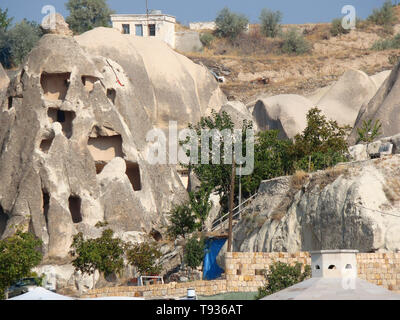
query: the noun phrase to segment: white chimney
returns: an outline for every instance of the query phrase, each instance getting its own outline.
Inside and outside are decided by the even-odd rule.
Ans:
[[[356,253],[358,253],[358,250],[323,250],[319,251],[311,251],[311,256],[312,278],[357,278],[357,266]]]

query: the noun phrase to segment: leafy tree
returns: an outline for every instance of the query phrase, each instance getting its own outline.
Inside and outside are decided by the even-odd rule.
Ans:
[[[66,3],[66,7],[69,11],[71,15],[66,18],[66,21],[74,32],[74,33],[79,34],[93,29],[97,27],[110,27],[110,15],[114,13],[109,7],[106,0],[70,0]]]
[[[377,25],[386,26],[390,26],[394,25],[397,20],[395,12],[393,8],[393,4],[391,0],[387,0],[380,9],[374,9],[372,14],[367,18],[367,20]]]
[[[261,13],[260,17],[261,25],[261,31],[265,36],[273,38],[277,37],[281,30],[281,26],[280,25],[282,18],[282,13],[279,11],[274,12],[268,9],[264,8]]]
[[[372,124],[372,119],[368,119],[370,120],[364,120],[361,128],[357,128],[358,138],[356,143],[364,142],[369,143],[374,141],[378,136],[382,134],[381,130],[382,126],[382,124],[380,120],[376,120],[374,124]]]
[[[266,273],[265,275],[266,281],[266,285],[258,289],[258,294],[256,299],[260,299],[266,296],[282,290],[303,281],[311,276],[311,267],[308,265],[304,267],[304,272],[302,272],[302,264],[297,262],[295,266],[280,262],[274,262]]]
[[[12,64],[11,59],[11,55],[10,51],[11,51],[10,45],[8,40],[8,36],[7,32],[0,29],[0,62],[3,66],[7,68],[11,67]]]
[[[157,244],[144,242],[144,243],[129,246],[127,250],[127,259],[130,264],[136,267],[141,275],[157,275],[162,271],[162,266],[156,262],[161,257],[161,253],[156,245]]]
[[[196,222],[196,217],[193,213],[189,203],[186,204],[178,205],[173,208],[170,214],[170,220],[171,224],[168,228],[169,235],[176,239],[178,236],[186,237],[186,235],[192,232],[196,229],[198,225]]]
[[[301,134],[297,134],[294,139],[295,141],[293,148],[294,156],[297,162],[297,167],[306,170],[311,157],[313,168],[315,170],[323,169],[329,166],[332,166],[339,162],[346,160],[346,156],[348,152],[348,147],[346,139],[351,129],[349,126],[339,126],[337,122],[332,120],[327,120],[325,116],[321,114],[321,110],[316,107],[310,110],[307,114],[307,126]],[[321,158],[326,160],[321,162],[314,159],[321,159]]]
[[[205,33],[200,35],[200,40],[205,47],[210,47],[212,43],[215,39],[215,37],[210,33]]]
[[[190,200],[190,207],[195,216],[200,220],[200,226],[202,226],[204,222],[207,218],[210,211],[212,207],[212,204],[209,199],[210,199],[211,189],[206,187],[204,187],[194,192],[190,192],[189,194]]]
[[[0,298],[4,297],[4,293],[7,288],[20,279],[27,277],[31,274],[31,269],[38,265],[42,259],[42,253],[39,251],[42,244],[41,240],[36,238],[32,233],[24,233],[21,231],[17,231],[15,235],[6,239],[0,241]]]
[[[38,24],[35,22],[24,19],[19,23],[17,23],[14,27],[7,31],[6,36],[6,48],[0,49],[1,51],[5,50],[9,52],[8,62],[6,64],[20,65],[23,61],[27,55],[37,43],[43,34]]]
[[[13,19],[12,16],[10,19],[8,16],[8,8],[7,8],[3,11],[0,7],[0,31],[7,31],[8,28],[11,24]]]
[[[283,41],[281,47],[281,49],[282,53],[300,55],[308,53],[311,51],[312,47],[308,41],[304,38],[304,36],[297,31],[296,28],[291,28],[291,29],[284,33],[283,36]]]
[[[291,174],[294,170],[293,151],[292,153],[293,144],[289,139],[283,140],[278,138],[279,130],[267,130],[257,134],[255,145],[254,160],[254,170],[252,175],[242,177],[242,186],[244,195],[247,196],[255,192],[258,188],[261,182],[262,181],[289,174]]]
[[[200,266],[203,261],[204,257],[205,241],[202,237],[199,241],[195,238],[197,237],[191,237],[186,244],[185,248],[184,261],[191,269],[195,269],[199,266]]]
[[[343,28],[342,23],[342,19],[338,18],[336,19],[334,19],[331,24],[330,32],[332,36],[337,36],[341,34],[347,34],[351,31],[348,29]]]
[[[123,255],[124,257],[124,243],[121,239],[113,238],[113,232],[110,228],[103,231],[103,232],[101,237],[94,239],[89,239],[85,240],[81,232],[74,236],[70,254],[75,258],[72,263],[76,270],[91,275],[97,270],[105,276],[111,275],[113,273],[120,273],[124,266]]]
[[[230,11],[229,8],[226,7],[220,11],[215,21],[217,27],[216,30],[216,34],[221,37],[228,38],[232,41],[240,34],[245,31],[249,22],[248,18],[242,14],[237,14]]]

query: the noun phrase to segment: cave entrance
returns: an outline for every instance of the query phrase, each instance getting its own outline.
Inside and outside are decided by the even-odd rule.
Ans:
[[[0,206],[0,239],[6,229],[8,220],[9,218],[7,214],[4,211],[1,205]]]
[[[107,89],[107,96],[112,103],[115,104],[116,94],[116,90],[114,89]]]
[[[54,101],[65,100],[69,86],[71,73],[52,73],[42,72],[40,82],[43,90],[45,99],[47,100]]]
[[[76,116],[75,112],[71,111],[66,111],[55,108],[49,108],[48,111],[48,116],[50,120],[51,123],[55,122],[59,122],[61,124],[63,133],[68,139],[72,136],[73,130],[73,120],[74,120]]]
[[[49,207],[50,197],[49,193],[45,190],[42,190],[42,194],[43,208],[43,214],[45,218],[46,224],[47,227],[48,225],[48,215]]]
[[[51,138],[49,139],[43,139],[40,144],[40,147],[41,151],[47,154],[51,146],[54,139],[55,138]]]
[[[139,191],[142,189],[141,182],[140,172],[139,165],[136,163],[128,161],[126,161],[126,174],[128,177],[134,190],[135,191]]]
[[[88,143],[88,148],[95,162],[108,162],[115,158],[115,157],[119,157],[123,158],[124,154],[122,150],[122,138],[119,134],[114,136],[101,136],[94,138],[89,138]]]
[[[78,223],[82,222],[81,205],[81,198],[77,196],[70,196],[68,200],[69,204],[69,208],[71,215],[72,219],[74,223]]]
[[[94,87],[94,83],[99,80],[97,77],[89,76],[83,76],[81,77],[82,83],[86,91],[91,92],[93,91]]]

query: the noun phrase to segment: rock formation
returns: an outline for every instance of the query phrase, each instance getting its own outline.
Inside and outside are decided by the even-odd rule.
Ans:
[[[46,16],[42,22],[41,28],[45,34],[54,34],[68,36],[72,36],[73,32],[69,29],[69,25],[65,22],[64,17],[60,14],[58,13],[54,13],[56,14],[50,14]]]
[[[243,217],[233,230],[233,251],[249,252],[277,252],[281,251],[288,252],[307,251],[327,249],[357,249],[361,252],[382,251],[396,252],[400,247],[400,155],[396,154],[380,159],[341,164],[331,169],[310,174],[297,174],[292,177],[282,177],[262,182],[258,195],[242,213]]]
[[[133,37],[122,34],[116,30],[108,28],[97,28],[74,38],[91,55],[105,56],[118,64],[114,69],[118,78],[119,69],[123,69],[126,74],[126,79],[119,78],[123,86],[128,79],[132,84],[132,102],[144,107],[154,125],[158,128],[168,128],[168,121],[178,121],[178,128],[186,128],[189,123],[196,123],[202,116],[212,109],[218,110],[226,102],[226,98],[220,89],[215,79],[205,67],[195,64],[190,60],[170,49],[167,44],[156,39]],[[111,74],[106,78],[114,89],[123,88],[116,80],[116,76]],[[134,110],[127,105],[127,110],[121,110],[122,113],[131,113],[134,118]],[[126,119],[131,118],[126,115]]]
[[[225,112],[230,116],[235,128],[242,128],[244,119],[245,120],[253,123],[253,128],[256,132],[258,129],[257,124],[254,120],[253,116],[247,108],[242,102],[238,101],[229,101],[229,102],[222,106],[220,110],[220,113]]]
[[[0,213],[0,237],[4,238],[12,234],[15,225],[31,231],[43,241],[44,264],[41,268],[55,274],[61,269],[63,284],[74,282],[77,276],[68,265],[70,258],[68,254],[73,235],[82,231],[86,237],[100,236],[102,230],[95,227],[98,221],[105,221],[121,238],[136,239],[131,234],[150,234],[167,223],[166,215],[173,205],[187,199],[187,193],[174,167],[167,165],[151,165],[146,157],[149,146],[145,135],[157,125],[166,127],[169,120],[177,120],[182,127],[197,120],[210,108],[218,109],[226,101],[216,82],[206,69],[177,54],[161,41],[137,39],[133,40],[111,29],[99,28],[75,38],[57,34],[46,34],[29,54],[20,71],[8,86],[1,104],[0,123]],[[0,68],[0,87],[8,85]]]
[[[360,108],[370,101],[388,75],[387,70],[376,75],[370,77],[361,71],[350,69],[335,83],[327,87],[322,88],[311,94],[305,97],[298,95],[288,94],[269,97],[260,97],[253,109],[253,116],[258,126],[261,130],[270,129],[278,129],[280,132],[280,138],[293,138],[297,133],[301,133],[306,126],[306,113],[313,107],[317,106],[328,119],[336,120],[341,125],[348,125],[353,126],[355,122]]]
[[[372,120],[374,124],[376,120],[380,120],[382,124],[382,137],[391,136],[400,132],[400,114],[399,112],[400,104],[400,61],[392,71],[389,77],[385,81],[376,94],[370,101],[369,103],[364,105],[360,110],[353,130],[348,141],[352,144],[356,142],[358,135],[356,129],[362,127],[364,121]]]
[[[307,122],[306,119],[306,115],[309,109],[313,107],[312,102],[305,98],[299,95],[290,94],[280,95],[258,99],[253,111],[253,117],[257,125],[260,130],[279,130],[279,138],[293,138],[298,133],[302,132],[306,126]]]
[[[3,96],[4,95],[9,83],[9,79],[1,64],[0,65],[0,101],[2,100]]]

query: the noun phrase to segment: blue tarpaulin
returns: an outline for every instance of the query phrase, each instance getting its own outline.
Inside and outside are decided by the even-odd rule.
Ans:
[[[203,280],[213,280],[219,278],[224,271],[224,270],[219,267],[216,261],[216,257],[225,243],[227,239],[215,238],[211,238],[206,240],[206,244],[204,260],[203,265]]]

